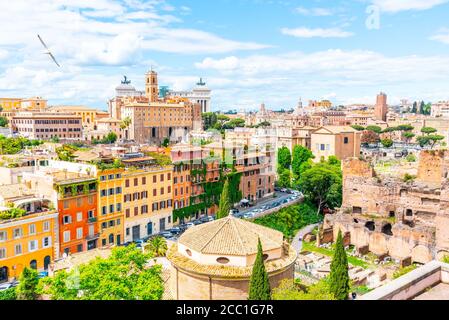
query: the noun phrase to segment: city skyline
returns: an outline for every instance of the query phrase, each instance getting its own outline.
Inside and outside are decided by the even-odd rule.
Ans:
[[[48,2],[44,4],[21,1],[0,4],[0,13],[4,26],[0,33],[0,94],[7,97],[41,96],[49,100],[49,104],[85,105],[106,110],[106,101],[114,95],[114,89],[126,74],[137,89],[142,90],[144,85],[142,74],[152,67],[160,73],[160,85],[166,85],[175,90],[190,90],[201,76],[212,90],[212,110],[240,109],[251,110],[263,102],[271,109],[293,108],[301,96],[304,102],[310,99],[329,99],[336,104],[363,103],[375,104],[375,95],[380,91],[387,92],[389,104],[399,103],[400,99],[435,101],[449,98],[446,88],[449,82],[445,75],[449,69],[449,27],[444,19],[449,9],[449,4],[443,0],[421,1],[383,0],[361,1],[303,1],[221,0],[210,3],[174,0],[168,1],[120,1],[106,0],[91,2],[78,0]],[[39,32],[60,64],[60,69],[44,53],[37,37]]]

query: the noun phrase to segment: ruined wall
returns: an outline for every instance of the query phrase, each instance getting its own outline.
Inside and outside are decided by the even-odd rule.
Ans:
[[[427,150],[420,153],[417,180],[433,184],[441,184],[444,175],[442,171],[447,172],[447,168],[444,168],[443,164],[445,155],[446,157],[446,152],[444,151]]]

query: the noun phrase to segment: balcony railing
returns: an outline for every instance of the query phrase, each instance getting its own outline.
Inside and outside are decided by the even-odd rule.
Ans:
[[[92,218],[88,218],[88,223],[93,223],[97,222],[97,217],[90,217]]]
[[[101,236],[100,235],[99,233],[96,233],[91,235],[85,236],[87,237],[84,239],[88,240],[92,240],[97,239]]]

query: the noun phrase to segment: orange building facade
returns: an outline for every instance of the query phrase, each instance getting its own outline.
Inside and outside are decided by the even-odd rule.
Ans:
[[[80,178],[71,180],[61,181],[56,184],[58,193],[59,229],[60,249],[60,253],[65,254],[81,252],[96,248],[98,244],[99,233],[97,221],[97,180],[94,178]]]

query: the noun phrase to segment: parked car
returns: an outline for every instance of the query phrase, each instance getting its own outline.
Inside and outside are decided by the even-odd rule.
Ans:
[[[137,240],[133,242],[135,243],[137,248],[139,248],[143,247],[143,246],[145,242],[143,239],[139,239],[141,240]]]
[[[230,210],[234,213],[239,213],[240,212],[239,209],[235,208],[233,208]]]
[[[254,217],[254,214],[250,212],[245,213],[243,214],[243,218],[249,219]]]
[[[182,231],[180,227],[174,227],[171,229],[167,231],[171,232],[172,234],[179,235],[181,232],[182,234]]]
[[[284,193],[287,192],[288,189],[286,188],[282,188],[280,191]]]
[[[200,220],[195,220],[191,222],[195,225],[198,225],[204,223]]]
[[[4,283],[0,284],[0,291],[2,290],[6,290],[11,288],[14,287],[13,283],[7,282],[8,283]]]
[[[162,231],[164,232],[160,232],[158,235],[166,239],[174,237],[173,236],[173,234],[171,232],[167,231]]]
[[[244,214],[242,213],[236,213],[232,215],[236,218],[243,218],[244,216]]]
[[[195,226],[195,224],[191,222],[187,222],[189,223],[186,223],[186,228],[188,229],[194,226]]]

